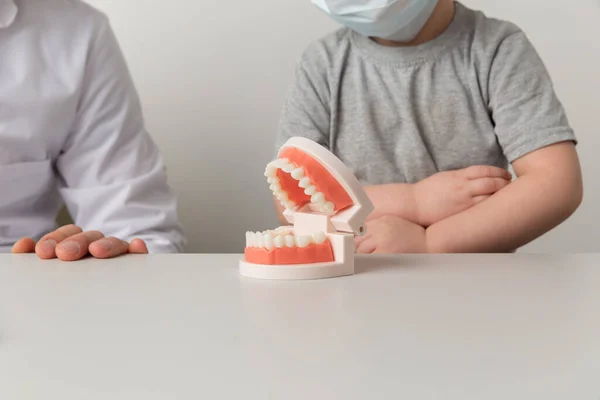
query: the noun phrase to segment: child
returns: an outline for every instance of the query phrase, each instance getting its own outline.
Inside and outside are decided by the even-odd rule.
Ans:
[[[575,148],[576,139],[544,65],[524,33],[510,23],[489,18],[452,0],[312,0],[315,4],[337,21],[347,26],[309,46],[298,64],[295,83],[285,104],[277,141],[279,147],[291,136],[305,136],[329,148],[353,170],[366,189],[376,208],[367,224],[368,234],[357,239],[357,252],[362,253],[416,253],[511,252],[542,235],[567,219],[580,206],[583,191],[580,167]],[[518,178],[513,183],[507,169],[510,162]]]

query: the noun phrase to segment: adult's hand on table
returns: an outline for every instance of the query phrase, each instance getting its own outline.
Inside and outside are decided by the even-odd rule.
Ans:
[[[58,258],[63,261],[77,261],[89,255],[101,259],[113,258],[127,253],[142,254],[147,254],[148,250],[144,241],[140,239],[135,239],[130,243],[114,237],[105,237],[100,231],[90,231],[84,232],[80,227],[73,225],[66,225],[42,237],[37,243],[32,239],[28,238],[24,238],[15,243],[12,249],[12,253],[36,253],[40,259],[51,259]]]

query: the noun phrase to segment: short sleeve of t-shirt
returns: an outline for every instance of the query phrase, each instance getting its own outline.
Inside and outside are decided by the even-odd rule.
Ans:
[[[304,137],[314,141],[325,147],[329,147],[329,129],[330,123],[329,96],[326,72],[327,68],[322,66],[320,62],[307,62],[307,57],[303,57],[297,64],[294,83],[284,104],[282,116],[279,122],[279,127],[276,142],[276,151],[290,138],[296,136]]]
[[[569,124],[564,108],[556,96],[552,81],[546,68],[534,47],[522,31],[517,31],[499,43],[490,68],[488,88],[489,88],[489,105],[498,140],[509,162],[512,162],[529,153],[552,144],[564,141],[576,141],[575,135]]]

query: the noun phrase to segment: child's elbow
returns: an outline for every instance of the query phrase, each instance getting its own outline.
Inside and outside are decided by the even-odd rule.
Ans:
[[[565,204],[570,217],[581,205],[584,197],[584,191],[583,176],[580,163],[574,148],[570,146],[571,151],[566,154],[567,158],[563,163],[557,163],[557,166],[562,166],[559,170],[563,171],[562,180],[564,182],[568,182],[564,187],[563,193],[567,194]]]
[[[562,195],[561,208],[562,208],[566,218],[571,217],[581,205],[583,201],[584,191],[583,187],[583,183],[581,179],[573,179],[568,186],[567,184],[562,190]]]
[[[573,192],[569,203],[570,209],[570,214],[573,214],[581,205],[583,201],[584,192],[583,183],[580,178],[574,185]]]

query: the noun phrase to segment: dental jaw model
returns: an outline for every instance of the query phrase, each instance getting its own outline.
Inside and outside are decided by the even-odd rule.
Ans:
[[[283,226],[272,231],[247,233],[244,260],[240,261],[240,273],[245,276],[263,279],[293,280],[329,278],[354,274],[354,237],[365,233],[364,222],[374,207],[355,176],[335,155],[311,140],[295,137],[287,141],[279,151],[278,159],[268,164],[265,173],[271,190],[285,209],[283,216],[293,226]]]

